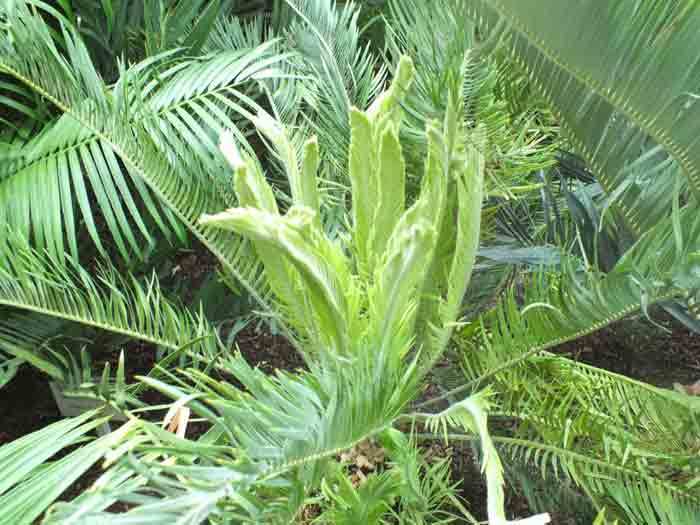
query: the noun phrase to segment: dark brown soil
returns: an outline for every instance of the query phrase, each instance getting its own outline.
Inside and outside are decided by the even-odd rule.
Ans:
[[[0,391],[0,445],[1,445],[44,427],[59,420],[60,414],[53,399],[46,376],[32,367],[24,366],[10,382]]]
[[[619,322],[584,338],[560,346],[554,351],[565,354],[582,362],[666,388],[672,388],[674,383],[689,384],[700,378],[700,337],[662,311],[656,311],[651,314],[654,322],[660,326],[655,326],[642,316]]]

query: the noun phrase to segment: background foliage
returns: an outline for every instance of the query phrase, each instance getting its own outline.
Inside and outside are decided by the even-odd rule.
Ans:
[[[49,508],[44,523],[291,523],[315,509],[317,523],[422,523],[475,522],[453,484],[449,457],[432,464],[425,455],[424,442],[474,443],[488,484],[488,522],[504,524],[504,474],[528,492],[533,512],[554,512],[570,496],[598,523],[697,523],[697,402],[692,398],[548,352],[552,348],[659,305],[695,330],[700,280],[697,143],[698,7],[690,0],[617,2],[520,0],[252,1],[9,0],[0,4],[0,387],[9,383],[22,365],[37,367],[70,395],[91,398],[100,409],[67,419],[0,447],[2,523],[32,523],[83,473],[102,459],[105,471],[89,491]],[[266,375],[235,351],[236,332],[250,322],[286,337],[304,361],[304,370]],[[198,296],[170,285],[176,253],[193,248],[211,253],[217,270]],[[389,460],[360,483],[351,483],[344,457],[369,439]],[[134,383],[125,381],[132,340],[155,346],[157,365]],[[92,438],[90,433],[116,411],[128,420],[107,436]],[[571,490],[548,500],[530,488],[541,482]],[[118,363],[96,366],[104,349],[125,348]],[[185,432],[189,420],[204,429],[195,436]],[[546,523],[542,514],[520,523]],[[165,402],[148,403],[155,390]]]

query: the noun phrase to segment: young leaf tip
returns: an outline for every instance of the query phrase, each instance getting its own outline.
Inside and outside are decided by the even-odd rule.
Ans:
[[[280,140],[284,134],[284,130],[279,122],[269,114],[261,110],[253,119],[253,122],[260,132],[261,132],[269,139],[274,142],[276,142]]]
[[[397,85],[404,89],[408,89],[414,77],[415,69],[412,59],[408,55],[403,55],[400,59],[397,67],[396,78]]]
[[[223,131],[220,136],[220,150],[231,167],[235,170],[245,167],[245,165],[239,149],[236,143],[232,132],[228,131]]]

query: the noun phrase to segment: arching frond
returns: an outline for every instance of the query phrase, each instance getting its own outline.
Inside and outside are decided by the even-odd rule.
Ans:
[[[142,183],[130,184],[117,157],[109,146],[84,129],[71,117],[64,117],[43,130],[42,134],[28,141],[19,148],[17,161],[6,166],[4,176],[0,183],[0,220],[10,228],[34,240],[37,246],[47,249],[61,258],[66,251],[75,256],[78,252],[77,232],[79,223],[84,223],[98,250],[104,254],[105,250],[93,208],[96,203],[120,255],[129,261],[134,253],[142,256],[144,238],[150,245],[155,242],[144,220],[142,207],[136,203],[141,201],[168,235],[171,231],[162,219],[162,211],[153,201],[151,194]]]
[[[27,246],[26,240],[18,236],[2,245],[3,256],[0,260],[0,305],[7,307],[76,323],[151,343],[173,352],[192,344],[192,350],[205,357],[216,354],[217,334],[204,318],[173,305],[164,298],[155,279],[142,286],[135,278],[123,278],[108,268],[100,271],[96,277],[69,257],[64,265],[49,254],[36,252]],[[43,331],[28,333],[31,325],[24,325],[27,319],[18,319],[8,316],[0,320],[0,348],[6,352],[31,361],[32,341],[39,342]]]
[[[658,388],[612,373],[565,359],[559,356],[532,357],[516,372],[499,376],[494,385],[501,395],[493,400],[497,405],[493,413],[515,418],[514,439],[529,443],[522,446],[520,458],[540,470],[542,476],[566,474],[599,506],[610,505],[621,508],[631,522],[636,522],[631,511],[639,500],[670,499],[669,503],[691,503],[690,507],[698,511],[700,495],[693,487],[700,473],[689,459],[695,453],[700,417],[700,406],[695,400],[668,390]],[[621,498],[613,504],[609,501],[626,486],[635,486],[638,494],[630,499]],[[630,476],[647,482],[636,483],[612,474],[616,470],[627,470]],[[578,473],[557,469],[570,460],[578,464]],[[675,523],[648,518],[640,523]],[[595,479],[604,480],[606,475],[611,477],[611,482],[596,484]]]
[[[18,79],[46,98],[109,146],[120,159],[131,176],[147,185],[162,205],[166,207],[220,259],[225,271],[239,280],[261,306],[266,307],[267,288],[256,264],[248,258],[247,245],[235,236],[198,225],[197,220],[206,210],[226,208],[226,195],[219,192],[224,173],[211,172],[212,165],[219,165],[222,159],[201,154],[210,150],[205,147],[192,147],[192,141],[197,138],[195,146],[209,140],[209,136],[194,137],[187,126],[190,119],[179,113],[170,123],[180,132],[163,138],[158,123],[158,113],[146,100],[135,98],[131,85],[148,86],[140,93],[157,99],[158,76],[153,77],[149,67],[154,61],[139,64],[128,70],[112,90],[105,87],[90,63],[84,46],[69,28],[64,28],[64,38],[70,51],[65,58],[57,51],[48,28],[42,19],[31,14],[19,1],[7,14],[13,21],[0,40],[0,69]],[[228,60],[229,67],[221,71],[197,64],[199,74],[206,73],[204,86],[213,86],[214,92],[211,108],[222,102],[217,89],[229,89],[225,77],[233,79],[247,75],[253,80],[258,73],[264,78],[269,74],[270,62],[257,63],[258,54],[239,53],[241,62],[232,61],[234,57],[218,57],[213,60]],[[179,100],[178,88],[194,96],[201,95],[192,74],[182,73],[189,83],[175,84],[171,92],[162,96],[166,103]],[[208,104],[203,100],[198,100],[191,105]],[[165,143],[169,144],[165,152],[160,146]],[[175,68],[168,71],[173,75],[179,71]]]
[[[698,105],[694,95],[700,74],[697,57],[689,53],[700,11],[692,2],[637,1],[632,0],[601,6],[593,2],[528,2],[487,0],[466,3],[490,43],[503,39],[516,62],[526,69],[532,80],[551,103],[576,146],[594,168],[607,193],[615,195],[631,227],[637,234],[645,231],[669,213],[675,195],[668,188],[678,187],[682,193],[688,184],[696,196],[700,194],[700,162],[696,154]]]
[[[696,494],[680,485],[660,479],[633,462],[627,463],[612,454],[598,458],[589,452],[579,453],[565,447],[514,438],[500,437],[493,440],[513,455],[533,464],[544,471],[548,469],[572,479],[591,497],[602,507],[606,502],[607,494],[613,495],[611,499],[622,506],[616,512],[633,522],[643,516],[641,523],[685,524],[689,525],[696,521],[700,500]],[[682,516],[691,520],[674,521],[669,518]]]
[[[488,337],[483,338],[483,348],[466,357],[482,363],[470,373],[475,380],[490,367],[489,375],[517,364],[529,356],[599,329],[638,310],[645,310],[652,303],[673,298],[683,299],[696,292],[699,283],[687,273],[697,266],[695,253],[700,249],[700,220],[691,206],[682,211],[677,222],[669,217],[643,236],[626,252],[610,273],[581,272],[575,259],[562,260],[562,275],[557,277],[544,274],[530,282],[526,290],[522,309],[512,294],[494,311],[488,314],[482,322],[489,330]],[[486,369],[481,368],[487,362]]]
[[[4,218],[14,228],[25,228],[33,234],[38,246],[50,248],[62,256],[64,242],[76,256],[74,208],[79,208],[81,217],[98,249],[104,251],[91,204],[95,200],[120,254],[128,260],[133,252],[142,256],[142,238],[153,244],[153,239],[142,217],[145,207],[156,223],[168,235],[172,227],[181,228],[180,224],[172,224],[173,217],[166,210],[167,222],[142,180],[120,161],[108,143],[75,116],[64,116],[54,124],[50,124],[38,138],[29,141],[20,149],[21,160],[8,167],[0,187],[0,198],[5,195]],[[223,167],[215,142],[223,129],[230,129],[246,144],[238,124],[240,116],[255,112],[257,106],[241,90],[251,90],[253,82],[277,75],[273,66],[285,56],[268,52],[275,42],[270,42],[251,50],[237,50],[200,59],[180,60],[170,67],[158,67],[165,57],[157,57],[136,67],[140,75],[124,71],[114,90],[124,97],[123,106],[105,107],[106,111],[121,112],[128,123],[145,127],[168,161],[182,164],[194,173],[211,174],[218,183],[220,193],[225,196],[229,185],[216,177]],[[187,156],[178,154],[187,143]],[[137,108],[145,104],[148,115]]]
[[[617,495],[617,504],[630,519],[642,515],[656,497],[669,506],[647,523],[674,523],[664,520],[689,502],[696,512],[700,496],[688,481],[700,475],[687,461],[688,452],[697,446],[699,405],[693,400],[681,395],[546,353],[546,349],[594,330],[668,297],[682,298],[698,289],[698,280],[688,277],[689,267],[696,267],[700,221],[691,206],[681,211],[677,221],[669,217],[640,238],[608,274],[583,273],[569,257],[562,260],[563,274],[556,277],[542,274],[529,282],[522,302],[512,293],[494,311],[482,317],[475,344],[464,352],[465,372],[469,382],[436,399],[450,398],[462,390],[473,391],[487,384],[497,391],[495,413],[518,421],[512,443],[521,440],[523,446],[513,445],[526,460],[546,465],[545,471],[561,469],[601,507]],[[617,471],[637,492],[623,495],[621,487],[611,481]]]

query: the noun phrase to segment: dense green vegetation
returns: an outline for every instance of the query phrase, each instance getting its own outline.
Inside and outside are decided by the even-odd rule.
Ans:
[[[547,524],[564,503],[564,491],[582,501],[582,523],[696,524],[700,515],[697,400],[552,353],[548,350],[656,305],[699,332],[696,302],[700,294],[699,57],[700,7],[688,0],[568,0],[393,0],[351,3],[328,0],[247,1],[7,0],[0,3],[0,389],[23,367],[36,367],[69,398],[91,398],[95,408],[0,446],[0,524],[178,524],[291,523],[477,523],[451,472],[450,458],[429,459],[424,442],[473,443],[487,485],[487,523]],[[265,374],[237,352],[234,329],[254,322],[285,337],[304,362],[304,368]],[[161,284],[163,263],[179,248],[192,247],[212,253],[218,265],[208,293],[192,298]],[[513,517],[504,504],[508,480],[544,483],[552,497],[530,498],[531,516]],[[387,459],[359,481],[351,479],[347,453],[371,442]],[[135,340],[154,348],[158,364],[130,382],[126,371]],[[65,500],[64,491],[96,464],[102,472],[90,489]],[[116,367],[99,356],[121,349]],[[107,420],[114,431],[94,436]]]

